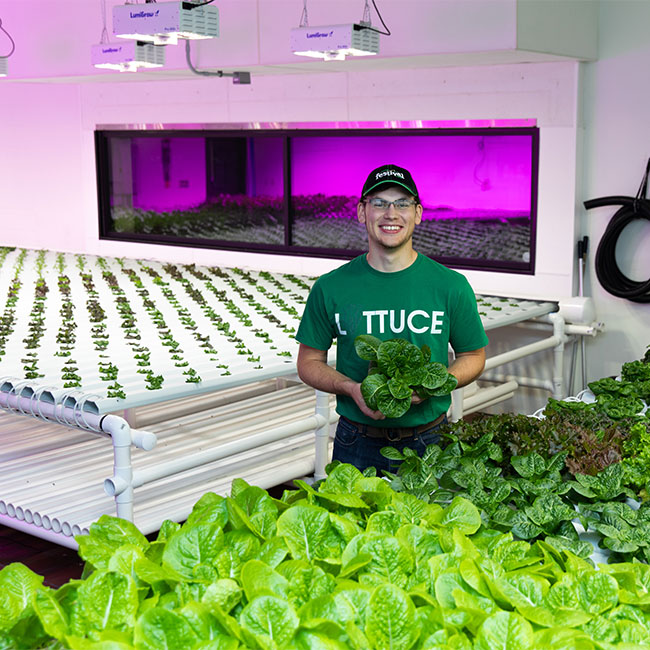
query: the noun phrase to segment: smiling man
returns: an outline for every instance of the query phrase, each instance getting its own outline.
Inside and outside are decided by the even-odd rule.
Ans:
[[[401,418],[385,418],[381,412],[367,408],[359,386],[368,373],[368,362],[361,360],[355,352],[354,339],[361,334],[373,335],[383,341],[395,338],[407,339],[419,347],[429,346],[432,361],[448,364],[449,344],[453,348],[456,358],[447,370],[457,378],[459,388],[473,381],[483,371],[487,338],[479,317],[474,293],[464,276],[415,251],[412,242],[413,229],[421,222],[423,210],[415,182],[408,170],[394,165],[385,165],[372,171],[365,182],[357,208],[357,219],[367,227],[368,253],[360,256],[318,279],[311,290],[296,337],[300,344],[297,366],[300,379],[314,388],[337,395],[337,411],[340,416],[334,443],[333,460],[350,463],[361,469],[371,466],[392,471],[396,467],[379,453],[384,446],[409,447],[421,454],[427,445],[438,441],[437,429],[445,422],[450,396],[422,399],[414,392],[410,409]],[[327,364],[327,353],[335,338],[337,342],[336,370]]]

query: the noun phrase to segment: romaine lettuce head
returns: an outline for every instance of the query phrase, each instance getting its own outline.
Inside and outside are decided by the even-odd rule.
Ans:
[[[421,383],[426,388],[430,390],[436,389],[442,386],[447,379],[448,375],[447,370],[443,364],[436,362],[430,362],[425,367],[426,373]]]
[[[398,373],[404,374],[424,364],[424,357],[420,349],[415,345],[403,339],[392,339],[382,342],[377,351],[377,360],[379,368],[389,377],[393,377]]]
[[[411,397],[400,399],[394,397],[391,393],[387,384],[386,387],[380,389],[377,393],[377,402],[378,408],[387,418],[399,418],[407,412],[411,404]]]

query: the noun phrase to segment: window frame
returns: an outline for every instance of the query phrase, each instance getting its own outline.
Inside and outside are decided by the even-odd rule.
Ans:
[[[448,267],[459,269],[534,275],[535,269],[538,204],[539,166],[539,128],[535,126],[478,126],[439,128],[286,128],[261,129],[236,127],[236,125],[220,125],[209,128],[192,128],[187,125],[171,125],[162,129],[98,127],[94,133],[99,227],[99,239],[104,240],[271,254],[349,260],[367,251],[365,250],[309,247],[290,244],[294,217],[291,196],[291,143],[293,137],[335,137],[447,136],[480,136],[519,135],[531,137],[530,256],[528,262],[495,261],[446,256],[429,256]],[[110,200],[111,175],[110,138],[131,138],[210,137],[211,133],[219,137],[259,138],[268,137],[283,138],[282,159],[284,178],[284,202],[282,214],[284,233],[284,244],[278,244],[186,237],[157,234],[118,232],[113,229]],[[360,188],[364,179],[359,179]]]

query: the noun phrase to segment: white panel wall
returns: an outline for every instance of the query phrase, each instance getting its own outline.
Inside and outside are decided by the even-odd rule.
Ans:
[[[98,241],[93,133],[97,125],[189,123],[392,121],[396,120],[484,120],[514,118],[535,118],[541,129],[537,270],[534,276],[475,272],[467,273],[478,292],[549,298],[572,294],[572,246],[575,198],[577,75],[577,62],[468,68],[376,71],[306,75],[281,75],[255,78],[251,86],[237,86],[218,79],[81,85],[78,100],[73,89],[39,84],[31,90],[35,105],[48,107],[49,122],[33,118],[33,125],[5,135],[26,151],[32,150],[25,163],[37,155],[57,178],[58,191],[67,193],[65,213],[60,218],[66,224],[65,237],[31,228],[26,238],[18,231],[4,242],[125,255],[165,255],[198,262],[220,257],[224,264],[236,258],[239,265],[283,267],[289,264],[298,272],[308,266],[311,273],[326,271],[341,262],[324,260],[294,261],[284,256],[265,256],[185,249],[155,249],[149,246]],[[43,147],[50,125],[80,114],[81,122],[73,140]],[[8,206],[23,212],[22,195],[8,190]],[[43,193],[40,213],[61,209]],[[9,93],[17,92],[16,106],[20,105],[23,86],[10,85]],[[41,133],[40,138],[25,137],[27,128]],[[74,192],[66,192],[72,178],[79,179]],[[408,92],[394,93],[395,87],[412,89]]]
[[[601,4],[600,61],[585,65],[584,86],[584,170],[582,200],[614,195],[635,196],[650,154],[650,86],[647,81],[650,64],[650,40],[647,35],[650,22],[650,3],[609,0]],[[616,374],[620,368],[620,362],[640,357],[650,342],[650,303],[639,304],[612,296],[603,290],[594,271],[596,249],[604,231],[616,208],[599,208],[587,212],[579,205],[579,233],[590,237],[590,249],[586,288],[595,298],[599,317],[607,324],[607,333],[589,344],[589,370],[593,377]],[[647,281],[650,277],[650,221],[637,221],[629,226],[620,237],[616,252],[619,266],[626,275],[635,281]]]
[[[89,193],[95,196],[94,183],[85,171],[94,168],[94,158],[84,156],[83,134],[80,128],[81,108],[79,88],[75,86],[10,85],[6,87],[0,86],[0,244],[42,247],[64,246],[65,250],[83,250],[88,238],[85,228],[93,229],[84,198]],[[96,210],[94,203],[91,212]]]

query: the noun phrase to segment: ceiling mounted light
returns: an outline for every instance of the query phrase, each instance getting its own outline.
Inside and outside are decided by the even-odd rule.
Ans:
[[[358,23],[313,27],[299,27],[291,30],[291,47],[293,54],[327,60],[345,60],[346,56],[371,56],[379,53],[379,33],[370,31],[365,25]]]
[[[372,27],[368,0],[365,0],[364,15],[360,22],[313,27],[309,27],[307,12],[307,0],[303,0],[303,12],[301,17],[300,26],[291,30],[291,51],[297,55],[323,59],[327,61],[336,60],[345,60],[346,56],[371,56],[379,53],[379,34],[391,35],[379,13],[374,0],[372,2],[386,31],[382,32]]]
[[[165,53],[164,48],[150,43],[132,42],[108,43],[103,43],[91,46],[91,63],[98,68],[111,69],[123,72],[134,72],[141,68],[155,68],[162,67],[165,62]]]
[[[207,39],[219,36],[219,16],[217,6],[211,6],[212,0],[208,2],[198,3],[183,1],[156,3],[116,5],[113,9],[113,33],[116,37],[161,45],[168,44],[177,44],[179,38],[186,39]]]
[[[106,20],[106,0],[101,0],[103,26],[100,43],[91,47],[91,64],[98,68],[117,70],[121,72],[134,72],[141,68],[152,68],[163,67],[165,60],[164,48],[147,43],[132,41],[109,42]]]

